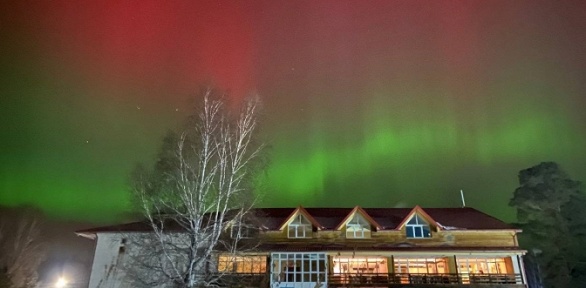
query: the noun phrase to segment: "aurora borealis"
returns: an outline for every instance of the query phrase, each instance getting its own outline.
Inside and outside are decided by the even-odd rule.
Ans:
[[[167,129],[177,127],[189,109],[190,99],[207,83],[228,90],[235,104],[250,91],[259,92],[264,102],[262,137],[271,146],[267,151],[270,163],[262,177],[263,206],[303,206],[426,207],[459,207],[459,189],[465,190],[466,204],[512,222],[514,213],[507,205],[517,184],[518,171],[545,161],[557,161],[576,180],[586,181],[586,2],[580,1],[99,1],[3,1],[0,5],[0,159],[0,205],[16,206],[26,204],[36,206],[55,217],[101,222],[115,220],[129,211],[126,181],[135,162],[151,162]]]

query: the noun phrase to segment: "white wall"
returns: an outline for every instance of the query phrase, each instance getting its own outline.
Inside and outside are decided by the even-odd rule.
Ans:
[[[147,277],[149,279],[139,279],[147,281],[156,281],[161,279],[160,274],[153,271],[143,270],[135,266],[136,257],[149,241],[144,233],[129,233],[125,234],[119,233],[97,233],[95,253],[89,283],[89,288],[118,288],[135,287],[140,283],[136,283],[136,279],[129,276],[125,273],[126,269],[132,267],[136,269],[131,271]],[[189,239],[174,234],[175,245],[179,245]],[[156,256],[150,260],[158,261]],[[163,287],[166,285],[162,284],[158,287]]]
[[[123,265],[118,261],[123,261],[119,254],[122,237],[120,234],[112,233],[98,233],[96,241],[97,241],[93,263],[89,283],[89,288],[115,288],[122,287],[121,283],[124,276],[123,270],[119,268]]]

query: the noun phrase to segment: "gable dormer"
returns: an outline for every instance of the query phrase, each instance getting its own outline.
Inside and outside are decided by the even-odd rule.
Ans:
[[[302,214],[298,213],[287,226],[287,232],[288,238],[312,238],[313,227],[310,221]]]
[[[345,237],[351,239],[357,239],[370,238],[372,230],[380,229],[380,225],[373,220],[360,206],[356,206],[336,228],[336,230],[345,230]]]
[[[431,238],[431,229],[429,223],[423,219],[420,215],[416,214],[405,224],[406,234],[407,238]]]
[[[354,238],[358,239],[363,238],[370,238],[371,234],[371,226],[360,213],[355,213],[351,219],[350,219],[346,225],[346,238],[350,238],[350,239]]]
[[[230,237],[233,239],[248,239],[253,238],[258,235],[258,230],[251,226],[244,223],[239,223],[241,224],[234,224],[230,226]]]
[[[395,229],[400,230],[404,227],[405,229],[405,233],[407,238],[432,238],[432,229],[436,228],[437,224],[435,220],[428,215],[421,207],[417,206],[411,210],[411,211],[405,218]]]
[[[312,238],[314,229],[319,229],[322,227],[317,222],[303,207],[299,206],[287,219],[283,225],[281,225],[280,230],[286,229],[287,233],[287,237],[291,239],[297,239]]]

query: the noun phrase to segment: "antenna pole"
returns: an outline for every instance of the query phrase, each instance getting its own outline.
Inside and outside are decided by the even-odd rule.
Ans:
[[[465,207],[466,206],[465,201],[463,190],[460,190],[462,205],[462,207]]]

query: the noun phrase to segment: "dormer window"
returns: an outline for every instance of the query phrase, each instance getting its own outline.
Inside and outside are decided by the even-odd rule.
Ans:
[[[353,217],[346,225],[346,238],[370,238],[370,225],[359,213],[355,213]]]
[[[247,239],[252,238],[256,235],[256,230],[243,224],[239,224],[241,225],[233,225],[231,228],[231,238],[234,239]]]
[[[294,217],[293,221],[289,223],[288,228],[288,238],[312,238],[312,225],[310,221],[300,213]]]
[[[408,238],[430,238],[431,236],[430,227],[428,223],[420,216],[416,214],[411,219],[406,225],[406,234]]]

